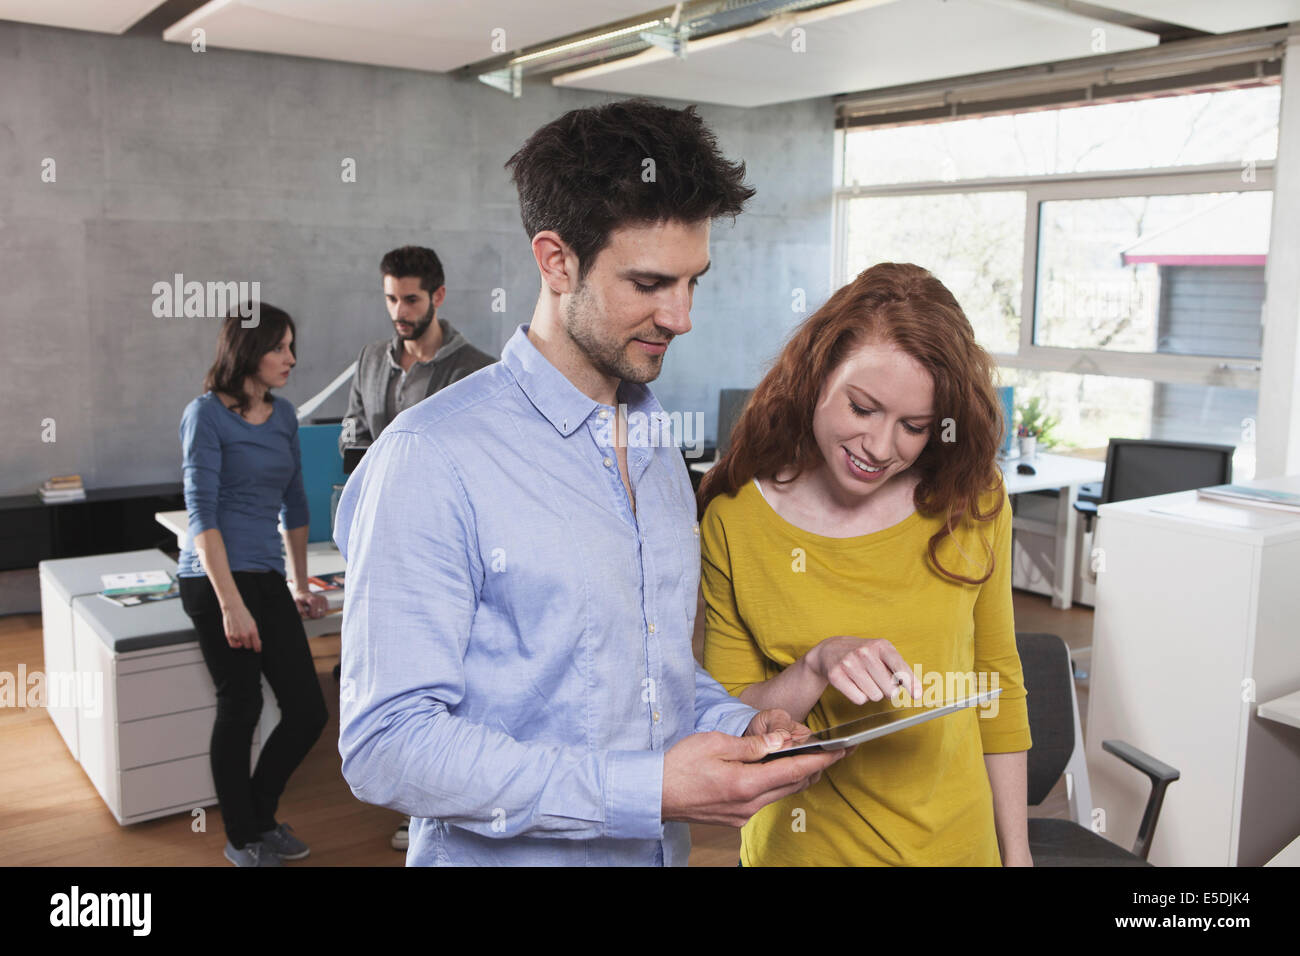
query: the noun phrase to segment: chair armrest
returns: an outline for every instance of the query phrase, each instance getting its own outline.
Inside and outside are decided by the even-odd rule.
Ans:
[[[1079,500],[1087,502],[1100,503],[1102,499],[1103,482],[1097,481],[1079,484],[1077,494]]]
[[[1164,763],[1126,742],[1117,740],[1106,740],[1101,743],[1104,750],[1115,755],[1130,765],[1146,773],[1154,783],[1158,780],[1167,784],[1180,778],[1180,770]]]
[[[1151,781],[1152,787],[1134,845],[1133,852],[1143,860],[1147,860],[1158,817],[1168,785],[1180,778],[1180,770],[1160,761],[1130,744],[1116,740],[1102,740],[1102,748],[1123,760],[1131,766],[1145,773]]]
[[[1097,503],[1088,501],[1078,500],[1074,502],[1074,509],[1085,517],[1085,532],[1092,532],[1093,522],[1097,515]]]

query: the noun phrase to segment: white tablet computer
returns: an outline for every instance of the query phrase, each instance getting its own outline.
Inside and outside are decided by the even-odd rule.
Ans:
[[[786,745],[762,758],[763,762],[800,753],[843,749],[929,721],[965,708],[979,706],[992,700],[1002,692],[1002,687],[930,707],[905,705],[812,733],[808,736],[792,738]]]

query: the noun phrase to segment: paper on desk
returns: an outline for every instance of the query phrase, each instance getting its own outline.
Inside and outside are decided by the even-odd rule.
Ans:
[[[1249,530],[1266,530],[1300,522],[1300,516],[1277,511],[1268,511],[1247,506],[1238,506],[1198,499],[1189,503],[1150,508],[1151,513],[1166,514]]]
[[[125,591],[135,589],[152,589],[165,590],[171,586],[172,582],[171,574],[164,570],[151,570],[147,571],[100,574],[104,590],[110,592]]]

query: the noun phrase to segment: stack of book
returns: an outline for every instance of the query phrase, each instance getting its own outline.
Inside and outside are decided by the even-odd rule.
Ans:
[[[161,570],[150,571],[108,574],[100,575],[103,586],[100,596],[109,601],[120,606],[134,606],[144,603],[172,598],[179,595],[178,584],[168,572]]]
[[[85,500],[86,496],[81,476],[75,475],[55,476],[45,481],[39,489],[40,496],[45,503],[56,503],[70,501]]]
[[[314,593],[341,590],[345,585],[345,572],[336,572],[308,577],[309,590]]]
[[[341,571],[308,577],[309,590],[313,593],[323,594],[332,607],[325,613],[330,615],[342,613],[342,593],[345,587],[345,572]]]

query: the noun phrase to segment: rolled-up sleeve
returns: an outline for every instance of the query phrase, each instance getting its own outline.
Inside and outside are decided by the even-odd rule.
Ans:
[[[183,491],[186,504],[189,533],[194,536],[218,526],[217,510],[222,462],[222,452],[220,440],[215,423],[204,414],[202,404],[196,400],[188,405],[183,414],[179,432],[183,453]]]
[[[347,597],[343,620],[339,746],[345,779],[358,799],[422,818],[433,818],[485,837],[516,837],[661,839],[663,752],[592,750],[559,742],[525,741],[455,714],[467,691],[464,661],[485,575],[470,498],[453,463],[433,438],[391,427],[378,439],[349,480],[338,506],[335,540],[347,561]]]
[[[293,462],[293,473],[286,487],[279,516],[282,527],[287,530],[299,528],[309,523],[310,517],[304,483],[297,420],[292,421],[291,453]]]
[[[718,731],[740,736],[744,734],[749,724],[758,711],[735,698],[701,666],[696,664],[696,732]]]

